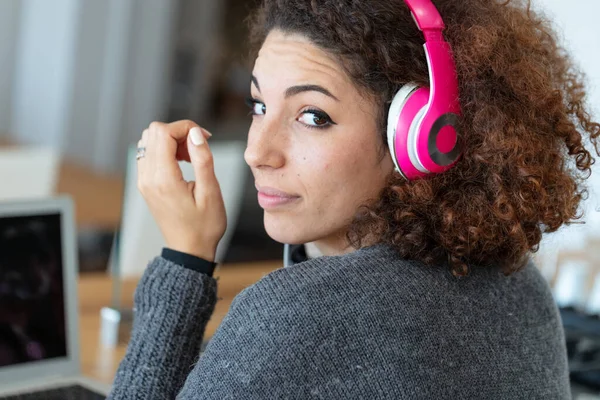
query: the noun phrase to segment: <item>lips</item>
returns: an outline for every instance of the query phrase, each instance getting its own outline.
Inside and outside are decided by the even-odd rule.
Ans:
[[[285,192],[271,187],[255,185],[256,188],[258,192],[268,196],[282,197],[289,198],[299,197],[299,196],[291,194]]]
[[[261,186],[255,185],[258,192],[258,200],[261,207],[265,209],[271,209],[288,205],[297,202],[300,198],[300,196],[293,194],[288,193],[278,189],[271,187]]]

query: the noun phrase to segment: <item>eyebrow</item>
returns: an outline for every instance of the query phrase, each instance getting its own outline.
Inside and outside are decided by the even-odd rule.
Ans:
[[[303,85],[293,86],[286,89],[285,93],[285,97],[287,98],[291,97],[300,93],[311,91],[315,91],[323,94],[334,99],[334,100],[339,101],[339,99],[335,96],[327,89],[321,86],[312,84]],[[260,93],[260,87],[257,78],[254,76],[251,77],[252,81]]]
[[[254,84],[260,93],[261,90],[257,79],[254,75],[252,75],[251,79]]]

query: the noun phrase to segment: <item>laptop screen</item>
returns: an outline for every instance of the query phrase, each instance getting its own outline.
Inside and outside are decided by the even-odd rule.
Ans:
[[[63,259],[61,237],[61,214],[55,213],[47,215],[0,217],[0,367],[14,365],[67,356],[67,346],[63,276]]]

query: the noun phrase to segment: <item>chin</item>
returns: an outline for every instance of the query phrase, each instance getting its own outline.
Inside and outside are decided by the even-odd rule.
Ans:
[[[281,216],[273,216],[266,213],[264,215],[264,226],[267,233],[273,240],[283,244],[303,244],[314,240],[315,235],[311,235],[305,228],[306,224],[299,224],[292,220]]]

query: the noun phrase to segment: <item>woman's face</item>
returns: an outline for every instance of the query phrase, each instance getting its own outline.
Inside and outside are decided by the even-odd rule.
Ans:
[[[324,254],[337,254],[349,251],[344,235],[358,208],[368,200],[376,198],[394,167],[387,151],[382,158],[383,141],[377,129],[377,110],[375,102],[361,95],[349,77],[329,54],[318,48],[302,35],[288,34],[275,30],[270,33],[262,47],[255,63],[251,88],[253,121],[249,133],[245,158],[252,170],[258,192],[259,203],[264,210],[264,222],[267,233],[276,241],[292,244],[314,242]]]

